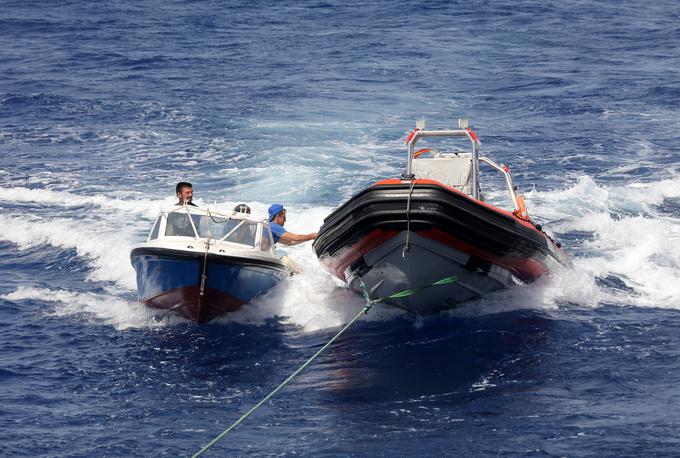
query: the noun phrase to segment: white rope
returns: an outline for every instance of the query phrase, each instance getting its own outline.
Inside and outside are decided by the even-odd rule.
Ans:
[[[419,179],[411,180],[410,190],[407,199],[407,204],[406,213],[407,221],[406,238],[404,247],[402,253],[402,258],[406,257],[410,250],[410,207],[411,197],[416,183]]]
[[[204,256],[203,269],[201,277],[200,289],[199,302],[198,306],[200,311],[201,302],[201,298],[204,294],[205,285],[207,278],[206,274],[208,253],[209,252],[211,235],[210,229],[210,225],[211,224],[207,223],[207,236],[205,244],[206,246],[206,250]],[[207,217],[212,218],[211,214],[209,209],[207,209]]]

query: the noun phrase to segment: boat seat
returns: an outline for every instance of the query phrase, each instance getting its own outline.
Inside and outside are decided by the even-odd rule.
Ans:
[[[470,157],[460,156],[442,156],[444,157],[424,158],[418,158],[413,160],[412,165],[412,170],[416,178],[427,179],[437,181],[445,185],[456,189],[470,195],[472,194],[472,162]]]

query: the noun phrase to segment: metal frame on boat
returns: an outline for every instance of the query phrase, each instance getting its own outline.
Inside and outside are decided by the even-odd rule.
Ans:
[[[197,322],[202,323],[237,309],[267,291],[288,274],[288,270],[276,254],[269,224],[266,220],[259,220],[244,213],[231,212],[227,213],[186,205],[168,208],[161,211],[145,243],[133,249],[130,256],[137,278],[138,299],[142,302],[153,307],[170,310]]]
[[[480,143],[476,135],[469,126],[466,117],[458,120],[459,129],[448,129],[429,131],[425,130],[424,120],[418,120],[416,129],[412,132],[406,140],[407,150],[407,166],[406,173],[401,177],[408,178],[414,177],[414,159],[418,158],[421,153],[432,152],[436,159],[464,158],[469,157],[471,172],[471,198],[480,199],[481,193],[479,182],[479,161],[484,162],[503,175],[516,211],[520,211],[520,207],[518,198],[509,169],[506,165],[500,165],[487,157],[478,155]],[[462,152],[444,153],[428,148],[415,152],[415,144],[421,139],[430,137],[460,137],[467,138],[471,144],[471,153]]]

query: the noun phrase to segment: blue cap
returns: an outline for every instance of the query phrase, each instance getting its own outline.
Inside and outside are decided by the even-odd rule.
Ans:
[[[284,208],[282,204],[274,204],[269,207],[268,211],[269,217],[269,221],[272,221],[275,216],[279,213],[284,210]]]

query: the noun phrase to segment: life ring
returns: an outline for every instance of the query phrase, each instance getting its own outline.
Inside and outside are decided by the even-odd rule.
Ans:
[[[414,152],[413,157],[414,159],[419,157],[424,154],[429,153],[431,153],[436,157],[442,154],[438,150],[431,148],[424,148]]]

